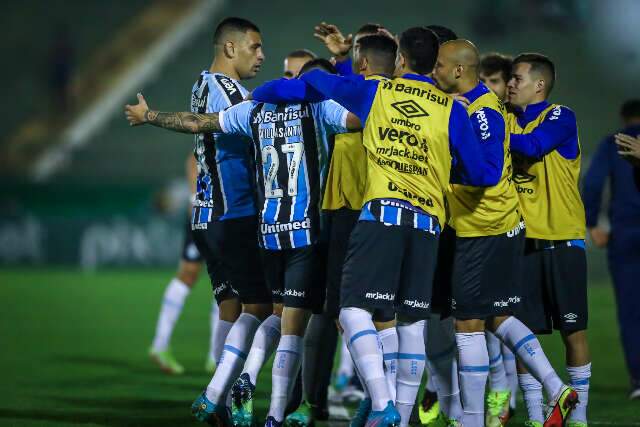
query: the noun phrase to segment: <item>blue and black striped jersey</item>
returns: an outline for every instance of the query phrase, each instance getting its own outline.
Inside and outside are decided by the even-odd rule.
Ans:
[[[249,216],[256,214],[254,191],[251,168],[251,152],[249,144],[240,142],[244,137],[236,135],[225,135],[221,133],[196,134],[194,154],[198,165],[198,173],[192,221],[192,229],[206,228],[206,224],[212,221]],[[248,91],[235,80],[223,74],[203,71],[192,89],[191,104],[191,111],[201,113],[218,112],[243,101]]]
[[[321,198],[329,163],[329,139],[333,134],[346,132],[347,110],[331,100],[315,103],[291,104],[276,104],[245,102],[230,108],[220,114],[220,124],[225,133],[246,135],[253,139],[256,150],[257,179],[261,243],[262,248],[276,250],[302,247],[315,243],[320,233],[320,216]]]

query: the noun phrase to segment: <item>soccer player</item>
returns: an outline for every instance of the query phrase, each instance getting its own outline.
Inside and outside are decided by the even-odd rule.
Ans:
[[[289,79],[297,77],[303,65],[312,60],[318,57],[311,51],[307,49],[300,49],[292,51],[288,54],[284,61],[284,70],[283,77]]]
[[[607,248],[609,270],[613,280],[616,298],[618,318],[625,357],[630,376],[631,391],[630,398],[640,400],[640,343],[638,330],[640,326],[640,312],[635,308],[640,300],[640,289],[637,285],[640,269],[640,195],[634,183],[633,166],[618,154],[619,147],[614,143],[614,136],[610,135],[602,141],[593,157],[583,182],[583,197],[586,213],[586,224],[593,243],[597,246]],[[640,136],[640,99],[626,101],[622,106],[620,111],[624,128],[618,133],[635,137]],[[608,212],[610,231],[598,224],[603,190],[608,179],[611,197]]]
[[[315,71],[301,78],[314,89],[335,100],[359,116],[365,127],[363,131],[363,142],[367,151],[367,184],[361,216],[351,236],[342,279],[340,322],[349,340],[357,369],[364,380],[371,396],[372,406],[366,425],[407,425],[424,370],[425,350],[423,330],[431,302],[433,272],[435,268],[438,236],[444,215],[444,199],[442,190],[449,181],[452,163],[457,177],[475,185],[494,185],[498,180],[498,174],[486,163],[463,107],[438,89],[426,74],[432,71],[438,51],[438,37],[427,28],[417,27],[406,31],[400,36],[399,62],[403,77],[388,81],[366,80],[338,77]],[[398,316],[399,356],[395,407],[383,370],[383,357],[370,311],[394,307]]]
[[[507,103],[507,84],[511,76],[512,58],[500,53],[490,53],[482,56],[479,67],[479,75],[480,79],[488,88],[492,90],[503,103]]]
[[[487,405],[490,413],[498,402],[494,398],[504,392],[504,378],[506,378],[511,394],[509,405],[509,417],[512,417],[515,411],[517,390],[519,389],[515,357],[508,347],[500,342],[490,331],[485,331],[490,364],[489,380],[491,393],[487,394]],[[479,72],[480,79],[488,88],[492,90],[503,103],[507,103],[507,83],[510,78],[512,65],[512,58],[499,53],[491,53],[483,56],[480,61]]]
[[[323,207],[330,223],[328,281],[325,314],[331,319],[338,318],[341,276],[349,237],[356,223],[363,204],[364,191],[366,184],[366,154],[362,145],[362,132],[353,132],[336,135],[323,203]],[[387,80],[395,70],[397,44],[393,38],[376,31],[376,35],[358,35],[354,51],[353,70],[366,79]],[[373,317],[384,352],[385,374],[393,395],[395,390],[398,341],[395,326],[395,313],[391,310],[375,312]],[[258,88],[253,93],[253,99],[261,101],[281,102],[301,101],[305,95],[305,84],[299,81],[296,92],[292,82],[272,81]],[[367,397],[361,401],[360,407],[352,425],[364,424],[371,408],[371,400]],[[307,425],[311,423],[308,410],[298,410],[286,419],[295,421],[296,425]]]
[[[321,301],[320,291],[325,288],[314,280],[319,272],[317,258],[320,229],[320,193],[326,174],[328,155],[328,135],[361,128],[358,118],[333,101],[293,104],[270,104],[247,101],[217,114],[165,113],[149,110],[141,94],[138,106],[127,106],[127,116],[131,124],[147,123],[179,132],[196,133],[212,131],[245,136],[252,139],[256,147],[256,163],[259,180],[259,200],[261,208],[259,230],[259,238],[267,279],[274,295],[281,297],[283,306],[282,319],[282,334],[273,367],[271,405],[265,426],[282,426],[286,403],[301,362],[302,340],[311,308]],[[192,407],[198,419],[210,422],[215,415],[221,416],[204,394]],[[335,72],[334,67],[326,60],[317,59],[306,64],[301,71],[317,68]]]
[[[196,401],[192,407],[198,418],[216,424],[224,424],[227,418],[226,401],[230,387],[241,369],[252,339],[259,325],[272,311],[271,295],[265,283],[256,235],[257,221],[248,144],[244,138],[222,134],[218,128],[204,126],[194,130],[196,142],[195,153],[199,170],[192,220],[192,227],[198,247],[205,258],[214,293],[220,305],[220,318],[229,322],[230,328],[214,376],[203,394]],[[209,70],[203,71],[194,86],[191,96],[191,116],[217,112],[242,101],[247,92],[237,81],[254,77],[259,70],[264,59],[260,31],[255,24],[240,18],[226,18],[217,27],[214,36],[215,57]],[[174,126],[182,125],[180,116],[170,117]],[[242,313],[238,314],[237,299],[242,303]]]
[[[195,284],[199,275],[202,263],[202,257],[194,241],[190,218],[186,222],[184,241],[181,259],[176,276],[172,279],[165,291],[152,345],[149,353],[152,359],[166,372],[172,374],[180,374],[184,372],[183,366],[179,364],[170,351],[169,344],[174,327],[181,313],[184,301]],[[220,339],[224,329],[218,320],[218,305],[214,298],[211,314],[211,331],[210,348],[205,365],[206,371],[212,373],[215,369],[215,362],[221,354],[224,337]],[[195,200],[195,185],[197,177],[197,165],[193,155],[189,155],[186,165],[187,178]],[[191,215],[192,205],[190,202],[189,212]]]
[[[526,240],[522,271],[523,275],[522,301],[517,315],[534,333],[549,333],[554,329],[560,330],[566,349],[567,371],[574,391],[566,388],[559,379],[549,376],[540,385],[540,377],[522,373],[518,376],[529,415],[528,425],[537,426],[543,423],[542,386],[550,399],[552,409],[547,416],[545,426],[561,426],[571,411],[567,426],[587,426],[586,414],[591,366],[586,334],[587,318],[586,260],[584,247],[585,229],[585,212],[578,189],[581,155],[575,115],[567,106],[551,104],[547,101],[555,82],[555,66],[548,57],[535,53],[524,53],[514,59],[512,76],[508,84],[509,101],[516,109],[515,114],[509,114],[510,144],[514,168],[513,180],[518,191],[520,205],[526,225]],[[538,355],[536,336],[532,336],[514,349],[519,363],[527,360],[529,350]]]

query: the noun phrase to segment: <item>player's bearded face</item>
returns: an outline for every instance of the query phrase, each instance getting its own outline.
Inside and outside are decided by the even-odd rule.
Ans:
[[[248,31],[245,35],[236,45],[236,56],[235,61],[238,73],[242,79],[252,78],[258,73],[265,58],[262,48],[262,41],[259,33],[252,31]]]

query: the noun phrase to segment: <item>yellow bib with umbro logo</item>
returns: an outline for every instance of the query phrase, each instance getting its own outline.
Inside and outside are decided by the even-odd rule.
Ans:
[[[394,198],[404,200],[438,218],[440,224],[444,225],[444,192],[448,186],[452,159],[449,146],[449,121],[453,99],[429,82],[401,78],[380,82],[363,131],[363,142],[367,152],[367,182],[364,201]]]
[[[459,237],[474,237],[496,235],[505,233],[517,226],[520,220],[518,197],[515,187],[511,182],[512,166],[511,156],[509,148],[509,131],[507,127],[507,115],[503,104],[493,92],[488,92],[477,98],[467,109],[470,116],[482,109],[492,109],[503,116],[505,124],[505,137],[503,142],[504,160],[502,174],[498,184],[492,187],[477,187],[455,184],[450,185],[447,195],[447,201],[449,205],[449,223]]]
[[[525,220],[527,237],[549,240],[585,239],[585,213],[578,187],[581,161],[581,146],[575,159],[567,159],[555,150],[538,160],[515,155],[513,157],[514,174],[512,179],[516,187],[523,216]],[[561,106],[553,104],[540,113],[538,117],[523,128],[519,126],[515,115],[509,114],[508,123],[511,134],[526,134],[530,133],[543,122],[547,114],[553,114],[553,110]]]
[[[358,210],[362,209],[366,183],[367,160],[366,151],[363,145],[362,132],[349,132],[351,133],[336,134],[334,147],[329,168],[323,200],[322,209],[327,210],[335,210],[343,208]],[[366,80],[388,80],[388,78],[378,75],[367,76]]]

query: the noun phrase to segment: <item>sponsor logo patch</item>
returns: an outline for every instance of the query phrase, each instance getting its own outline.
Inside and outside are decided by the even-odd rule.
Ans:
[[[392,103],[391,105],[395,110],[399,112],[403,115],[408,118],[424,117],[429,116],[428,112],[423,109],[416,101],[412,100],[403,101]]]

